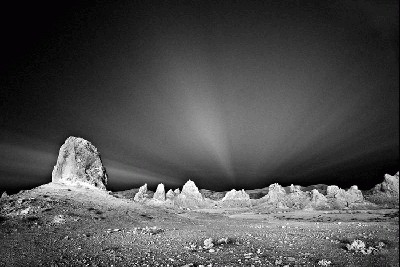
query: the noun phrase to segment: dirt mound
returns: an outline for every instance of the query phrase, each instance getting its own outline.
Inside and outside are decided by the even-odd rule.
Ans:
[[[105,168],[102,163],[99,152],[96,147],[86,140],[81,138],[70,136],[72,137],[67,138],[65,142],[60,149],[56,165],[54,167],[52,174],[52,182],[75,183],[83,183],[91,185],[101,189],[106,189],[107,181],[107,176]]]

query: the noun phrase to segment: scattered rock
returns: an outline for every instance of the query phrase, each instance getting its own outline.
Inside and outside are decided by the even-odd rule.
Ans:
[[[214,246],[213,241],[213,239],[211,238],[206,239],[204,240],[204,244],[203,248],[205,249],[209,249],[213,247]]]
[[[319,263],[316,263],[320,266],[327,266],[331,265],[331,261],[330,261],[323,259],[317,262]]]
[[[83,183],[91,185],[104,190],[106,189],[107,181],[107,177],[106,170],[101,161],[100,154],[95,146],[94,146],[87,140],[80,138],[70,136],[60,148],[57,162],[53,169],[52,176],[52,182],[77,183]]]
[[[52,222],[56,224],[63,224],[67,221],[66,220],[64,216],[65,215],[55,215],[53,218]]]

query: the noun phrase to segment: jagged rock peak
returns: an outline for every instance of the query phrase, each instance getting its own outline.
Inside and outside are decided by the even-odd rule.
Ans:
[[[148,195],[147,192],[147,183],[144,184],[144,185],[140,187],[138,192],[136,193],[134,197],[134,201],[140,202],[146,199]]]
[[[239,191],[234,190],[236,189],[232,189],[232,190],[227,192],[222,200],[222,201],[231,200],[250,200],[250,198],[248,194],[243,189]]]
[[[106,189],[107,181],[107,175],[106,170],[101,161],[100,154],[95,146],[85,139],[71,136],[72,137],[67,138],[65,142],[60,148],[57,162],[53,169],[52,176],[52,182],[77,183],[83,183],[91,185],[101,189]]]
[[[175,194],[173,190],[171,189],[170,188],[166,194],[166,199],[171,200],[175,197]]]
[[[192,197],[201,199],[203,198],[198,188],[193,181],[189,180],[184,184],[184,185],[180,194],[181,195],[189,196]]]
[[[154,199],[161,201],[165,201],[166,200],[165,189],[164,184],[160,183],[161,184],[158,184],[156,191],[153,196],[153,200]]]

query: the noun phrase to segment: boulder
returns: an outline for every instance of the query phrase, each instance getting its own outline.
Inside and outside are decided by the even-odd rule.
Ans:
[[[226,193],[226,194],[219,203],[221,206],[226,207],[246,207],[251,206],[250,198],[248,194],[243,190],[237,191],[233,188],[232,190]]]
[[[153,196],[153,199],[160,201],[165,201],[166,199],[165,188],[163,184],[161,182],[157,187],[156,191]]]
[[[94,146],[88,141],[82,138],[70,136],[72,137],[67,138],[65,142],[60,148],[57,162],[53,169],[52,176],[52,182],[58,182],[78,184],[83,183],[91,185],[104,190],[106,189],[107,181],[107,177],[106,170],[101,161],[100,154],[95,146]]]
[[[134,197],[134,201],[141,202],[142,202],[147,199],[148,196],[147,191],[147,184],[144,184],[144,185],[140,187],[138,192],[136,193]]]
[[[180,189],[178,188],[174,190],[174,194],[177,195],[181,194],[180,193]]]

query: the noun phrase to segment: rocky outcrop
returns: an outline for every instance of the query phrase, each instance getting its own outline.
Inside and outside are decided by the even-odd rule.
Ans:
[[[327,198],[316,189],[312,189],[312,190],[310,193],[310,201],[306,204],[305,209],[328,209],[329,207]]]
[[[286,204],[285,203],[286,192],[285,192],[284,188],[277,183],[276,183],[269,185],[269,190],[267,195],[264,196],[261,200],[275,207],[276,208],[287,208]]]
[[[226,193],[226,194],[219,203],[221,206],[226,207],[247,207],[251,206],[250,198],[248,194],[243,190],[237,191],[233,188],[232,190]]]
[[[373,189],[373,193],[376,194],[382,193],[388,196],[397,197],[398,199],[399,195],[399,172],[398,172],[393,176],[386,174],[385,173],[384,180],[382,183],[376,185]]]
[[[189,180],[188,180],[183,187],[181,193],[175,197],[174,202],[174,204],[183,207],[191,208],[200,207],[204,205],[204,199],[199,190],[193,181]]]
[[[100,156],[100,154],[95,146],[94,146],[88,141],[84,139],[76,137],[69,137],[61,147],[59,151],[57,162],[53,169],[52,176],[52,182],[74,183],[83,183],[91,185],[104,190],[106,189],[107,181],[107,176],[105,168],[102,163]]]
[[[147,184],[144,184],[144,185],[140,187],[138,192],[136,193],[134,197],[134,201],[141,202],[145,201],[148,197],[147,190]]]
[[[175,198],[175,194],[173,190],[171,189],[170,188],[166,194],[166,200],[171,200],[171,201]]]
[[[156,191],[153,196],[153,199],[160,201],[165,201],[166,199],[165,189],[164,184],[160,183],[157,187]]]
[[[295,209],[302,209],[307,206],[307,205],[310,201],[310,194],[306,192],[302,191],[301,186],[295,185],[292,184],[289,188],[289,193],[285,196],[285,200],[284,202],[287,207]]]
[[[369,203],[365,203],[363,195],[356,185],[355,185],[351,187],[347,191],[338,187],[339,186],[332,185],[334,186],[328,186],[327,189],[327,198],[331,208],[336,208],[340,209],[345,208],[352,208],[356,206],[365,205]]]
[[[388,174],[385,174],[383,182],[378,184],[372,189],[367,191],[365,195],[366,199],[371,202],[385,207],[399,207],[399,172],[392,176]]]

